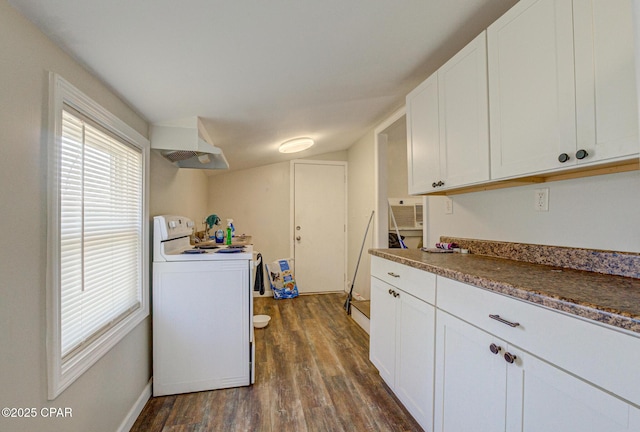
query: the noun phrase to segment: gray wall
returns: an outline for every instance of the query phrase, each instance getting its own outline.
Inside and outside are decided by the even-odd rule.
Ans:
[[[47,401],[46,346],[46,301],[45,280],[46,258],[46,141],[48,110],[48,71],[54,71],[142,134],[148,137],[148,123],[108,88],[57,47],[4,1],[0,0],[0,200],[1,245],[0,250],[0,407],[72,408],[72,418],[0,419],[0,431],[116,431],[144,390],[151,376],[151,319],[146,319],[54,401]],[[150,214],[173,213],[185,208],[193,218],[205,212],[204,199],[207,177],[199,171],[179,171],[152,152],[151,163],[151,191]]]

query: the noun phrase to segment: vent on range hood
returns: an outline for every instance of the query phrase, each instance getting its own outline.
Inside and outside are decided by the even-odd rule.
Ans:
[[[198,117],[191,118],[155,124],[151,126],[150,140],[152,149],[159,150],[164,157],[178,167],[183,168],[208,169],[228,169],[229,165],[221,149],[211,144],[211,140]]]

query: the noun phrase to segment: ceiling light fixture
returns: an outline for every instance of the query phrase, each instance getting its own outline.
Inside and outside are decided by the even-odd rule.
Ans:
[[[279,148],[279,152],[284,153],[293,153],[302,151],[307,149],[314,145],[314,141],[310,138],[296,138],[285,142],[281,144]]]

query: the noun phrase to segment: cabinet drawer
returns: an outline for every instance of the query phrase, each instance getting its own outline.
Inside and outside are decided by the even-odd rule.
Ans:
[[[376,256],[371,256],[371,275],[392,285],[422,300],[431,304],[435,304],[436,293],[436,275],[431,273],[381,258]]]
[[[438,276],[437,307],[470,323],[506,341],[619,396],[635,404],[640,404],[640,376],[637,372],[637,361],[640,357],[640,338],[623,332],[526,302]],[[490,314],[519,325],[513,327],[489,317]]]

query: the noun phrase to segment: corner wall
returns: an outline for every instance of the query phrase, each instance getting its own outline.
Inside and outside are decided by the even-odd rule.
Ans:
[[[348,257],[347,278],[351,283],[357,263],[358,257],[371,212],[375,210],[375,163],[374,159],[375,151],[374,131],[372,129],[348,149],[349,174],[348,179]],[[366,299],[370,299],[370,257],[368,250],[373,246],[373,235],[375,231],[375,225],[372,221],[364,246],[354,285],[354,292]]]
[[[175,214],[188,217],[196,223],[199,231],[203,228],[202,222],[208,215],[207,210],[208,188],[208,178],[204,171],[195,169],[180,169],[165,159],[156,151],[151,150],[151,164],[150,181],[151,185],[149,216],[168,214]]]
[[[35,408],[39,413],[42,408],[71,408],[72,418],[46,418],[40,415],[35,418],[0,418],[0,431],[116,431],[147,386],[151,373],[150,342],[150,319],[145,320],[52,402],[47,400],[46,347],[46,295],[45,282],[46,260],[47,186],[48,71],[56,72],[143,135],[147,136],[147,123],[111,91],[55,45],[4,0],[0,0],[0,157],[0,228],[3,232],[0,257],[0,407]]]

